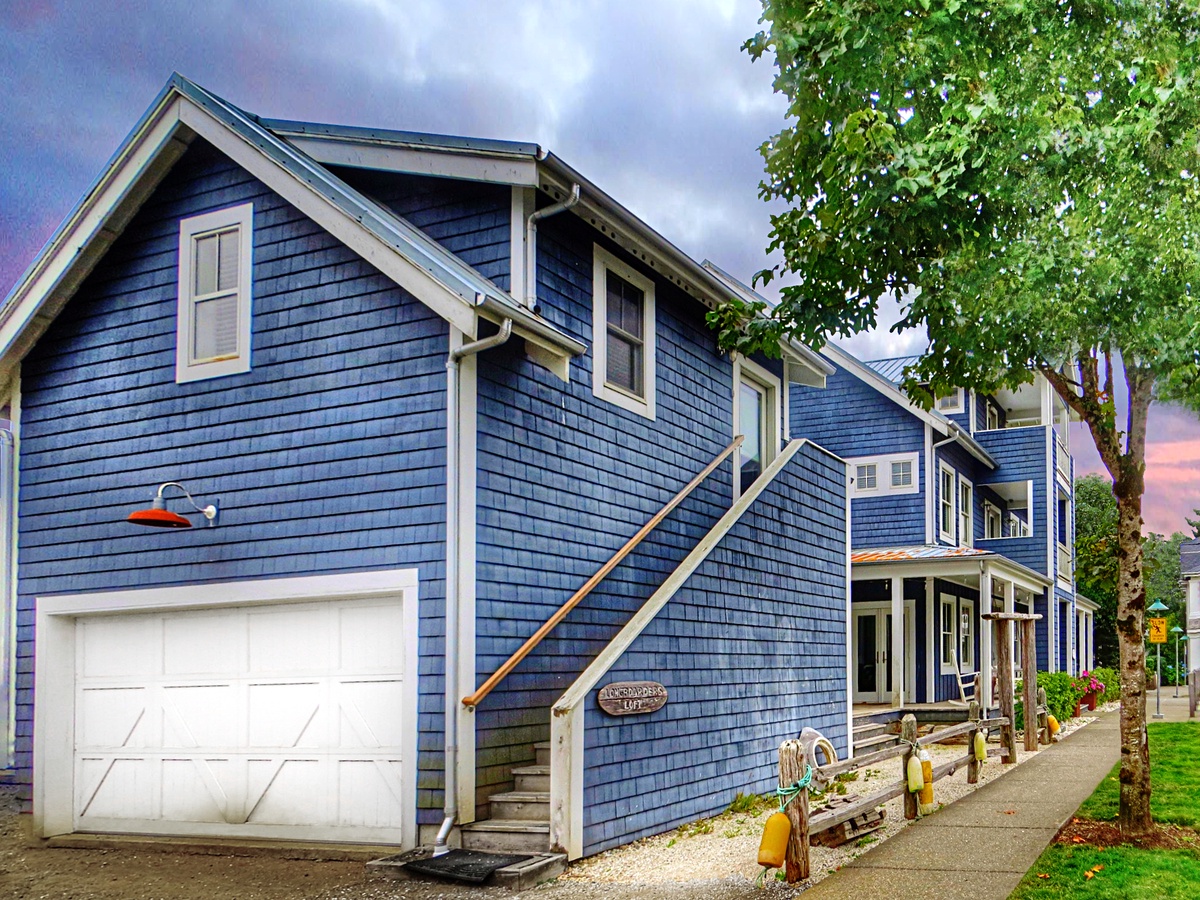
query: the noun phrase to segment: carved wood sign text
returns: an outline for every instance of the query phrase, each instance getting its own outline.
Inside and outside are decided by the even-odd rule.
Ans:
[[[600,690],[598,698],[600,707],[607,713],[615,716],[648,713],[661,709],[667,703],[668,695],[665,686],[656,682],[639,681],[635,682],[616,682],[608,684]]]

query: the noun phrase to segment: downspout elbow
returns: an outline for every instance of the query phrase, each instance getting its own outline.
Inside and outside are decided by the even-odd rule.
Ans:
[[[536,311],[537,307],[536,286],[536,248],[537,222],[567,210],[579,203],[581,196],[581,187],[579,183],[573,183],[570,193],[566,199],[531,213],[526,220],[525,249],[526,253],[525,272],[525,303],[529,309]]]

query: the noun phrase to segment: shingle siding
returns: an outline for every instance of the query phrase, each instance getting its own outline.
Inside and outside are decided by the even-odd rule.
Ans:
[[[17,762],[27,787],[31,760],[33,604],[38,595],[416,566],[420,576],[422,777],[438,764],[443,597],[445,374],[448,333],[445,323],[252,177],[198,141],[177,164],[22,364]],[[173,379],[179,219],[243,202],[254,202],[253,367],[249,373],[179,385]],[[222,506],[220,526],[181,534],[134,528],[123,521],[130,510],[146,505],[158,483],[176,479]],[[426,790],[422,805],[441,803]]]
[[[778,745],[809,725],[827,735],[843,757],[847,750],[844,494],[844,466],[810,445],[803,448],[601,681],[652,680],[665,684],[671,699],[659,712],[612,718],[598,709],[595,691],[585,700],[584,851],[590,854],[723,810],[738,792],[765,794],[776,786]]]
[[[825,390],[793,386],[790,413],[793,434],[808,437],[844,458],[911,452],[918,452],[918,488],[925,484],[924,459],[924,424],[913,414],[865,383],[845,369],[840,368],[828,378]],[[923,490],[912,494],[857,498],[852,501],[852,541],[855,549],[921,544],[925,542],[925,504]]]

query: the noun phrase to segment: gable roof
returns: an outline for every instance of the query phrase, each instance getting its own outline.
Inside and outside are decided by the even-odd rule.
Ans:
[[[899,388],[897,384],[886,378],[869,364],[859,360],[848,352],[832,344],[827,344],[820,352],[854,376],[947,437],[957,439],[970,454],[985,465],[994,470],[999,466],[994,459],[971,435],[955,422],[936,410],[926,410],[914,403]]]
[[[1181,570],[1182,575],[1193,575],[1200,574],[1200,538],[1182,542],[1180,546]]]
[[[204,138],[464,333],[475,336],[478,314],[494,320],[512,319],[514,332],[564,359],[584,352],[587,347],[551,325],[402,218],[354,190],[320,164],[260,124],[257,119],[179,75],[174,75],[0,306],[0,358],[7,369],[29,349],[161,180],[197,136]]]

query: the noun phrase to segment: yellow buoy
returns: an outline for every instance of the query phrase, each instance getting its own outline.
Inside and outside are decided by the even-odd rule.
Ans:
[[[982,732],[977,731],[974,740],[974,754],[976,760],[982,762],[986,760],[987,753],[986,740]]]
[[[782,812],[775,812],[767,819],[758,854],[758,864],[770,868],[780,868],[784,865],[786,849],[790,835],[791,825],[787,815]]]
[[[1052,736],[1058,733],[1060,729],[1060,725],[1057,719],[1053,715],[1049,714],[1047,716],[1047,722],[1049,731]]]
[[[920,815],[927,815],[934,811],[933,773],[932,760],[928,752],[923,747],[918,754],[922,769],[923,783],[918,800],[918,807]]]
[[[924,778],[922,766],[917,754],[915,752],[909,759],[907,766],[907,780],[909,792],[916,793],[922,790],[924,783]]]

